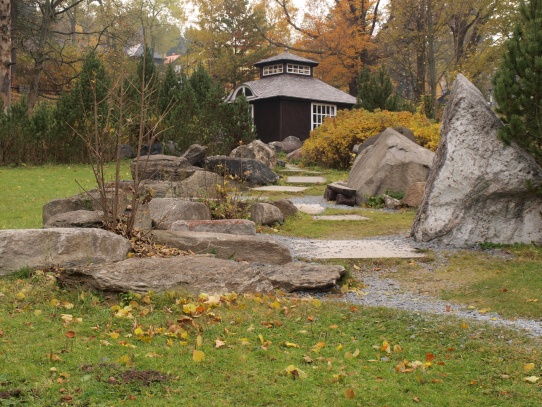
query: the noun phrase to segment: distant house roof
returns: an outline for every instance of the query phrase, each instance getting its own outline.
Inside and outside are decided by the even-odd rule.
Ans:
[[[174,55],[166,56],[165,59],[164,64],[166,65],[173,62],[179,58],[180,58],[181,55],[176,54],[172,54]]]
[[[126,48],[126,52],[128,56],[133,58],[140,57],[142,56],[145,48],[143,44],[140,43],[130,47]],[[165,59],[158,54],[159,53],[154,52],[153,54],[153,58],[155,62],[157,62],[162,63]]]
[[[313,60],[301,57],[294,54],[288,53],[290,52],[286,52],[257,62],[253,66],[260,67],[274,62],[285,61],[296,62],[305,64],[314,67],[319,65],[319,63]]]
[[[356,98],[322,81],[313,77],[290,74],[283,74],[270,76],[257,80],[243,83],[242,85],[247,87],[252,91],[253,95],[246,98],[251,101],[276,97],[288,97],[307,100],[331,103],[356,104]],[[229,101],[233,100],[236,93],[232,92],[227,99]],[[282,56],[281,60],[285,60]]]

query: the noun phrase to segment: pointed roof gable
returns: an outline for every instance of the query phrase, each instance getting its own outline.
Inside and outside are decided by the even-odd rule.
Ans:
[[[314,67],[319,65],[319,63],[313,60],[301,57],[297,55],[293,54],[289,52],[286,52],[281,54],[259,61],[254,64],[255,67],[261,67],[273,63],[283,61],[300,63]]]

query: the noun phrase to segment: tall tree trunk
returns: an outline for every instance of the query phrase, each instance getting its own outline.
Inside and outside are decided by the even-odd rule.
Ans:
[[[435,41],[435,35],[433,25],[433,13],[432,0],[427,0],[427,25],[428,53],[427,57],[428,63],[428,78],[430,90],[431,104],[431,115],[433,119],[436,119],[436,93],[437,81],[436,74]]]
[[[11,67],[12,63],[11,58],[12,47],[11,34],[11,0],[0,0],[0,90],[2,94],[3,105],[5,110],[9,109],[11,105]]]
[[[419,43],[416,54],[416,80],[414,88],[413,87],[414,98],[417,103],[421,102],[422,98],[425,93],[425,89],[427,69],[427,50],[425,38],[420,41],[416,41]],[[426,9],[422,6],[419,10],[419,17],[416,23],[416,33],[425,33],[426,29],[426,20],[424,14]]]
[[[34,61],[34,65],[32,70],[32,74],[29,93],[27,103],[28,112],[32,114],[33,109],[39,98],[39,86],[41,74],[43,70],[47,55],[46,45],[51,33],[51,29],[54,19],[55,13],[50,1],[47,0],[41,8],[42,15],[41,20],[41,25],[35,53],[33,56]]]

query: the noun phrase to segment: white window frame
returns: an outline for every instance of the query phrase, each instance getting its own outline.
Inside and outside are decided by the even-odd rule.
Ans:
[[[337,107],[336,105],[321,103],[311,103],[311,130],[313,130],[320,126],[326,117],[335,117],[337,113]]]
[[[310,66],[306,65],[292,64],[288,63],[287,66],[287,73],[291,73],[305,75],[310,76]]]
[[[273,65],[263,66],[263,76],[266,76],[279,74],[283,73],[283,64],[277,64]]]
[[[240,94],[244,95],[247,99],[254,96],[254,92],[247,86],[245,86],[243,85],[236,90],[234,95],[232,99],[235,100]],[[250,95],[247,95],[247,89],[249,93],[250,91]]]

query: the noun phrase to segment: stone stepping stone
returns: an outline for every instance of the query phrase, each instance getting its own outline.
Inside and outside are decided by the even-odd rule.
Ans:
[[[301,168],[296,165],[290,164],[286,164],[285,167],[286,169],[291,170],[302,171],[302,168]]]
[[[253,188],[250,190],[257,191],[265,191],[284,192],[302,192],[309,188],[305,187],[287,186],[285,186],[271,185],[273,186],[265,186]]]
[[[284,169],[279,171],[282,173],[295,173],[312,174],[322,174],[322,172],[316,171],[310,171],[299,168],[300,169]]]
[[[286,180],[287,183],[316,184],[322,184],[327,182],[326,178],[322,177],[314,176],[288,176]]]
[[[319,204],[298,204],[294,203],[294,204],[299,211],[308,214],[316,215],[325,211],[325,207]]]
[[[297,239],[290,242],[293,257],[312,259],[325,259],[334,258],[338,259],[355,258],[420,258],[426,256],[422,253],[418,253],[415,248],[406,243],[389,240],[317,240]]]
[[[369,220],[371,219],[360,215],[324,215],[322,216],[313,216],[313,219],[318,220],[343,221],[364,221]]]

